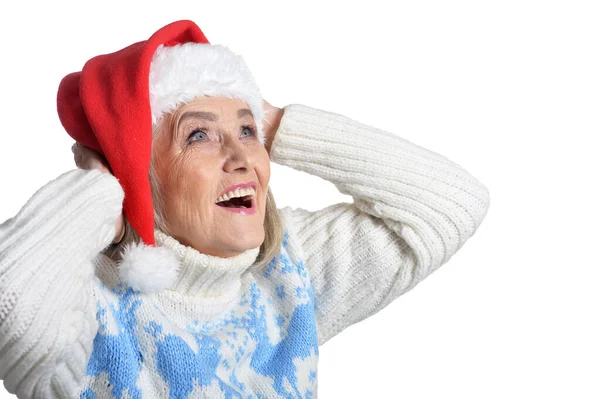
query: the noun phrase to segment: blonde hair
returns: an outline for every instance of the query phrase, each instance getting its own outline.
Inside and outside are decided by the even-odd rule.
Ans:
[[[259,254],[253,266],[259,269],[267,266],[275,256],[277,256],[282,244],[285,229],[271,189],[268,186],[266,198],[265,217],[263,225],[265,234],[263,242],[260,247]],[[155,228],[168,235],[172,235],[168,228],[167,219],[164,213],[165,208],[159,180],[154,163],[154,157],[151,157],[150,166],[148,176],[150,183],[154,212],[154,222]],[[119,260],[125,246],[129,243],[140,243],[142,240],[130,224],[126,217],[124,217],[124,234],[120,242],[109,246],[102,252],[116,261]],[[153,141],[156,137],[157,130],[162,126],[164,121],[169,118],[163,118],[162,121],[154,126],[152,134]]]

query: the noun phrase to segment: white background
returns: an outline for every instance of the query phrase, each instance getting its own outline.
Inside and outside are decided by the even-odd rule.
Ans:
[[[151,2],[11,2],[0,10],[1,57],[0,62],[0,222],[14,215],[38,188],[75,166],[70,148],[73,141],[62,128],[56,113],[55,94],[62,76],[80,69],[89,58],[148,38],[159,27],[179,19],[194,19],[213,44],[224,44],[243,55],[267,100],[276,106],[299,103],[342,114],[369,125],[387,130],[456,161],[490,188],[492,206],[480,229],[449,262],[412,290],[369,319],[352,326],[320,348],[319,398],[600,398],[600,311],[598,153],[600,90],[600,14],[595,1],[429,1],[414,2],[365,1],[239,2],[225,1]],[[352,202],[327,181],[274,164],[271,183],[279,208],[287,205],[315,210],[339,201]]]

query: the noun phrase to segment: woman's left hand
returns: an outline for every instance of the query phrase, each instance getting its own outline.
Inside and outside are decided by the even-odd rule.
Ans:
[[[263,129],[265,137],[265,147],[270,154],[272,143],[280,123],[282,117],[284,112],[282,108],[275,107],[270,104],[265,100],[263,98],[263,108],[265,112],[265,120],[263,124]]]

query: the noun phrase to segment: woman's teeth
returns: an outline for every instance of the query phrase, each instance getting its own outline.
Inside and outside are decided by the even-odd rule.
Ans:
[[[248,187],[246,188],[238,188],[235,190],[230,191],[219,197],[216,202],[221,202],[231,200],[232,198],[239,197],[248,197],[244,200],[249,200],[253,198],[256,194],[254,189],[252,187]]]

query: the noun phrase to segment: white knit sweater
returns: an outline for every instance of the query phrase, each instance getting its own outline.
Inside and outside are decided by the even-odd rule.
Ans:
[[[271,161],[324,178],[354,199],[354,203],[338,203],[315,212],[287,207],[279,210],[287,228],[280,254],[262,271],[253,267],[258,247],[229,259],[202,254],[157,231],[156,245],[175,251],[181,267],[176,286],[158,293],[137,292],[119,280],[118,263],[100,253],[115,236],[115,221],[120,213],[124,194],[116,178],[96,170],[70,170],[39,189],[15,216],[0,225],[0,376],[7,390],[21,398],[317,398],[317,347],[350,325],[374,314],[443,265],[476,231],[487,212],[490,200],[487,188],[455,162],[395,135],[360,123],[344,116],[298,104],[287,105],[270,152]]]

